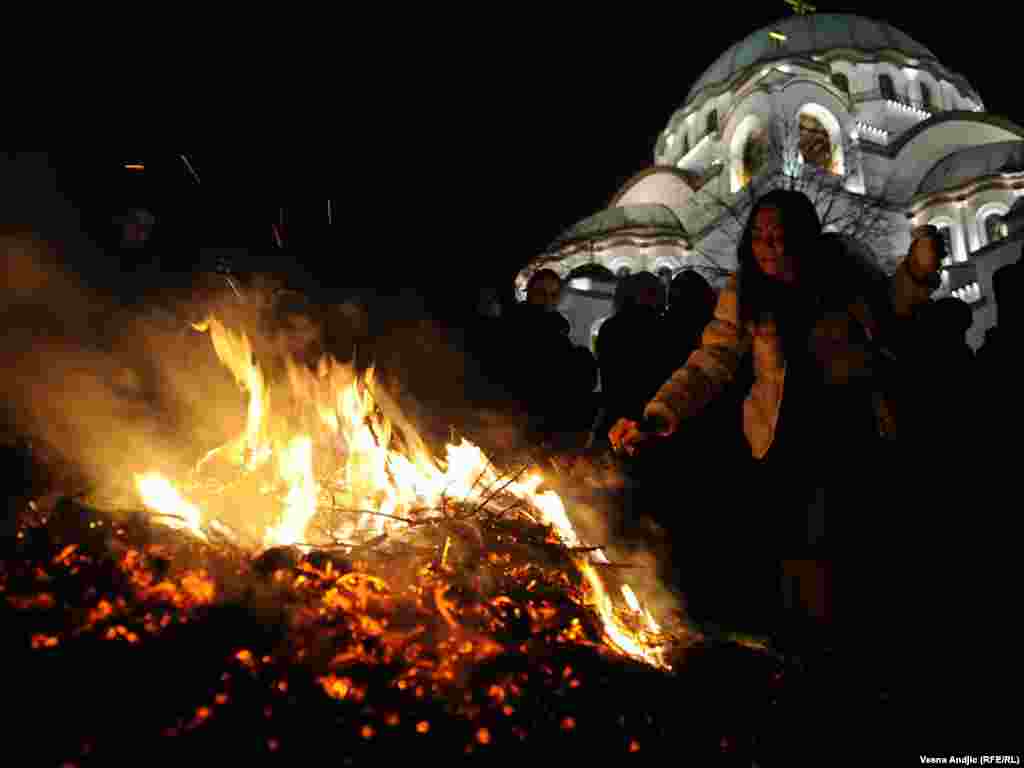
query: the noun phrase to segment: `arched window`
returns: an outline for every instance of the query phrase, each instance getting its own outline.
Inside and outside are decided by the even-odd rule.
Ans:
[[[850,94],[850,86],[848,77],[844,73],[838,72],[834,72],[831,76],[831,82],[841,91],[846,94]]]
[[[799,148],[804,161],[830,171],[833,164],[833,154],[831,141],[828,130],[814,115],[805,112],[799,115]]]
[[[931,90],[927,83],[920,81],[921,99],[923,106],[926,110],[932,111],[933,109],[932,95]]]
[[[747,139],[743,147],[741,185],[744,186],[756,177],[763,169],[767,161],[768,153],[768,141],[763,131],[755,130]]]
[[[983,221],[986,244],[997,242],[1005,237],[1005,228],[1003,225],[1003,219],[1002,215],[994,211],[985,216]]]
[[[887,74],[880,74],[878,78],[880,91],[883,98],[892,100],[896,100],[896,93],[892,77]]]
[[[717,110],[712,109],[707,115],[706,126],[706,132],[710,134],[718,131],[718,121]]]

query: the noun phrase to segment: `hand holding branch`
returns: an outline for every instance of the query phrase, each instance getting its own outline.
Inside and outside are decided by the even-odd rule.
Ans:
[[[631,456],[655,439],[671,437],[679,428],[679,418],[668,409],[659,408],[655,413],[651,413],[649,407],[642,421],[638,422],[627,418],[620,418],[609,432],[609,439],[616,454],[625,454]]]

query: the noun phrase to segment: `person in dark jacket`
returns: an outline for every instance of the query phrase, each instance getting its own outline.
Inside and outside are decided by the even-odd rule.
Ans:
[[[699,346],[701,333],[712,317],[717,297],[713,288],[703,276],[690,268],[680,272],[672,279],[669,290],[669,305],[664,317],[667,325],[668,342],[676,353],[677,363],[673,370],[683,365],[691,353]]]
[[[997,325],[986,331],[983,343],[978,352],[978,360],[984,376],[993,383],[1005,378],[1005,366],[1017,367],[1021,342],[1024,337],[1024,261],[1018,261],[1001,267],[992,275],[992,287],[997,310]]]
[[[979,413],[978,429],[990,445],[1013,445],[1024,429],[1024,405],[1020,395],[1021,388],[1019,374],[1022,346],[1024,342],[1024,259],[999,268],[993,275],[992,283],[997,309],[997,326],[986,331],[983,343],[977,354],[979,385],[986,395]],[[1015,462],[1015,451],[1004,451],[994,457],[998,464],[986,473],[995,478],[1001,476],[1013,476],[1012,466]]]
[[[504,374],[510,394],[522,403],[529,415],[527,431],[532,441],[543,443],[560,442],[589,428],[593,420],[592,394],[597,382],[597,364],[589,350],[573,344],[569,336],[570,323],[558,310],[562,287],[561,279],[552,269],[540,269],[532,276],[527,287],[527,301],[512,305],[504,318],[503,342],[509,362]]]
[[[674,368],[668,357],[670,351],[663,333],[663,324],[658,312],[663,287],[657,277],[648,272],[641,272],[622,279],[617,285],[614,303],[616,313],[601,325],[596,347],[602,387],[602,398],[610,423],[622,417],[640,420],[643,408]]]

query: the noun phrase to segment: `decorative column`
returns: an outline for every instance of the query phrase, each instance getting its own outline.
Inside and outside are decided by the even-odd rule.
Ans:
[[[966,201],[962,201],[957,203],[960,210],[960,215],[964,249],[962,261],[968,261],[972,251],[977,249],[980,245],[980,238],[976,218],[971,214],[971,209]]]
[[[907,91],[906,95],[908,100],[913,104],[921,101],[921,91],[919,82],[916,75],[912,77],[904,74],[907,78]]]

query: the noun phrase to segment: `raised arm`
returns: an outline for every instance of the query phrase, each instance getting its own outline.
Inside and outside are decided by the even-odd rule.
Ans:
[[[733,275],[719,296],[711,322],[704,328],[700,347],[692,353],[685,364],[666,381],[646,407],[644,413],[645,418],[661,420],[674,425],[698,413],[723,391],[734,378],[743,356],[750,349],[751,337],[739,324],[737,282]]]
[[[900,264],[890,284],[890,297],[895,317],[901,319],[909,318],[916,307],[927,302],[934,291],[941,285],[939,273],[942,259],[946,256],[945,243],[937,229],[931,226],[923,226],[914,229],[912,233],[913,238],[908,255]]]

